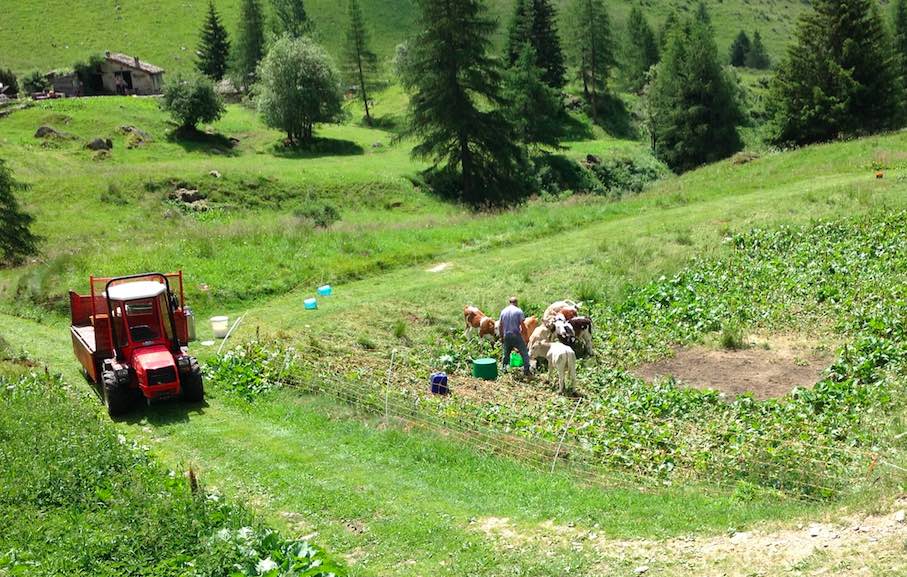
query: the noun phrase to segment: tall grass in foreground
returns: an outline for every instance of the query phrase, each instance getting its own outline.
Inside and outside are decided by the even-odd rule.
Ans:
[[[108,423],[100,420],[89,404],[75,401],[60,380],[46,376],[28,375],[14,379],[0,374],[0,521],[0,575],[185,576],[303,575],[324,576],[343,573],[318,550],[304,542],[288,541],[256,521],[249,512],[200,487],[194,477],[162,470],[142,449],[130,443]]]

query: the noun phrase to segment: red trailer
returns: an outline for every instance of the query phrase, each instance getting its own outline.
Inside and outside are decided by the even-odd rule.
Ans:
[[[135,398],[140,396],[150,401],[178,397],[191,402],[201,402],[204,397],[202,377],[197,360],[188,354],[191,314],[185,304],[182,272],[168,274],[152,273],[112,278],[90,277],[91,293],[85,296],[70,291],[71,313],[71,335],[74,353],[82,365],[86,377],[100,387],[108,412],[112,417],[126,412]]]

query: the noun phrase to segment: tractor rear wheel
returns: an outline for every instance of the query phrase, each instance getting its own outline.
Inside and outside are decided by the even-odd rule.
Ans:
[[[115,417],[120,416],[127,412],[130,407],[131,395],[129,390],[120,386],[117,382],[116,374],[112,371],[104,371],[102,375],[102,384],[105,406],[110,417]]]
[[[182,379],[182,383],[183,399],[188,402],[197,403],[204,401],[204,391],[203,380],[201,370],[197,363],[193,361],[189,371]]]

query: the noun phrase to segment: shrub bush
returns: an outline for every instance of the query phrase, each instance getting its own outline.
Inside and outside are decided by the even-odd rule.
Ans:
[[[280,387],[293,379],[294,362],[296,358],[295,349],[284,347],[278,341],[266,341],[254,340],[245,342],[208,362],[205,369],[205,378],[210,385],[249,401]]]
[[[0,85],[6,88],[2,93],[9,97],[16,97],[19,92],[19,85],[17,77],[11,69],[4,69],[0,68]]]
[[[196,75],[185,77],[178,74],[165,85],[164,91],[161,102],[162,109],[170,113],[181,129],[186,130],[194,129],[200,123],[210,123],[220,119],[225,111],[224,103],[221,97],[216,91],[210,79]]]
[[[296,217],[311,221],[317,228],[328,228],[340,219],[340,212],[335,206],[329,203],[312,203],[305,206],[294,211]]]

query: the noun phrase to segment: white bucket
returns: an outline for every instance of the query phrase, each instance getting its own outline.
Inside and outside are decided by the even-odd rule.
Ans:
[[[213,333],[215,338],[222,339],[226,337],[229,331],[229,317],[225,316],[218,316],[210,318]]]

